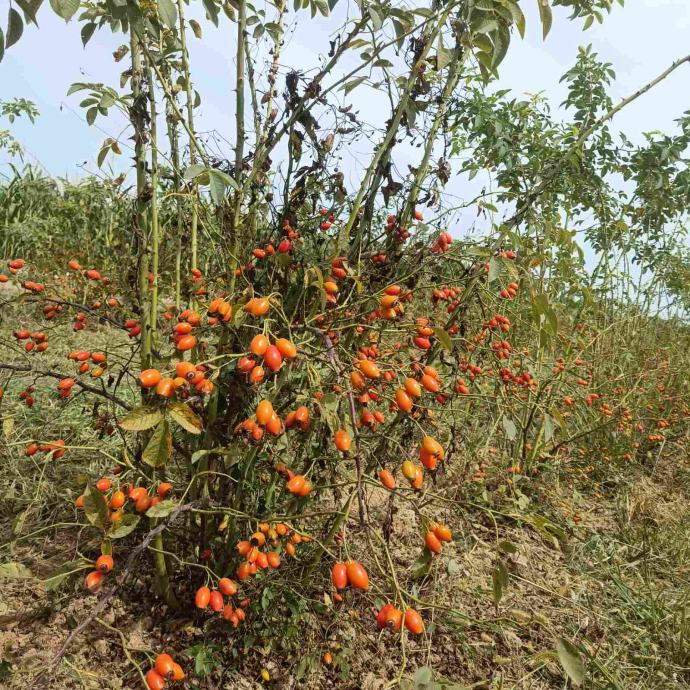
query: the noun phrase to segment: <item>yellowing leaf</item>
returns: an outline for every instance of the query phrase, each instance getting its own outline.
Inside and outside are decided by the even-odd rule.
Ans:
[[[162,420],[162,415],[160,411],[154,408],[143,406],[135,409],[127,414],[118,421],[119,426],[124,430],[133,432],[146,430],[158,424]]]
[[[191,409],[186,403],[179,403],[175,402],[170,404],[168,411],[171,419],[190,433],[196,434],[200,434],[203,429],[203,422]]]

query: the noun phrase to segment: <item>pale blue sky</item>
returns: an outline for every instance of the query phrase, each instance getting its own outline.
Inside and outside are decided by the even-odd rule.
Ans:
[[[79,164],[86,162],[93,171],[99,147],[105,136],[119,136],[125,123],[122,119],[97,120],[98,128],[86,126],[79,103],[83,95],[65,96],[72,81],[102,81],[116,86],[123,63],[115,64],[110,54],[126,37],[114,37],[105,31],[96,33],[86,49],[82,49],[77,21],[66,24],[44,7],[39,16],[40,28],[28,27],[19,43],[8,50],[0,67],[2,98],[23,97],[35,101],[42,114],[34,126],[19,121],[12,130],[30,154],[36,157],[52,174],[80,176]],[[598,53],[613,64],[618,76],[614,91],[615,99],[628,95],[667,67],[673,60],[690,52],[690,0],[627,0],[625,8],[616,7],[603,26],[596,25],[583,34],[580,24],[568,21],[566,11],[556,8],[553,31],[544,43],[536,12],[536,0],[521,0],[529,20],[525,41],[515,35],[508,57],[501,68],[501,86],[520,92],[545,91],[557,106],[565,92],[557,80],[573,63],[578,45],[591,42]],[[233,137],[232,78],[234,52],[234,27],[222,16],[219,30],[205,22],[203,40],[190,39],[194,77],[204,100],[197,119],[202,130],[216,130],[229,140]],[[637,139],[642,131],[671,129],[674,118],[690,107],[690,67],[683,67],[651,94],[637,101],[617,118],[615,124]],[[282,63],[286,66],[315,66],[317,56],[328,51],[328,35],[347,10],[348,0],[342,0],[337,7],[339,15],[330,21],[323,21],[323,31],[314,30],[291,35]],[[355,100],[365,120],[377,101],[370,90]],[[198,16],[200,3],[193,1],[189,16]]]

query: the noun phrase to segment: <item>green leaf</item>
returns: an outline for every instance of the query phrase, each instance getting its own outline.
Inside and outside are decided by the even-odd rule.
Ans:
[[[179,403],[175,402],[170,404],[168,411],[171,418],[179,425],[191,433],[198,434],[203,430],[203,421],[191,409],[186,403]]]
[[[147,464],[153,467],[161,467],[165,465],[171,456],[172,452],[172,437],[170,431],[169,425],[166,420],[162,420],[156,427],[147,445],[142,454],[142,460]]]
[[[37,25],[36,14],[42,4],[43,0],[15,0],[17,5],[22,9],[26,20]]]
[[[1,27],[0,30],[0,60],[1,62],[4,56],[5,46],[5,44],[4,33]]]
[[[68,96],[71,95],[76,92],[89,88],[87,84],[83,83],[73,83],[68,90],[66,95]]]
[[[80,5],[79,0],[50,0],[50,4],[55,13],[66,21],[70,20],[78,10]]]
[[[178,503],[173,499],[169,499],[163,501],[147,510],[146,515],[151,518],[161,518],[166,517],[172,513],[178,506]]]
[[[18,562],[7,562],[9,563],[0,564],[0,579],[33,579],[34,577],[33,573],[24,565]]]
[[[492,589],[494,604],[498,606],[502,598],[509,581],[509,577],[507,569],[503,561],[499,561],[496,566],[492,574]]]
[[[507,438],[511,441],[515,440],[517,433],[517,428],[514,422],[505,415],[502,418],[502,422],[503,428]]]
[[[140,516],[129,513],[123,515],[121,520],[112,527],[108,534],[111,539],[120,539],[127,536],[136,529],[140,521]]]
[[[206,170],[209,177],[210,195],[214,203],[221,204],[225,196],[225,190],[229,187],[240,189],[234,179],[227,174],[221,171],[210,168]]]
[[[556,645],[556,650],[559,661],[565,672],[574,685],[581,685],[584,679],[586,670],[584,663],[576,647],[570,642],[563,638],[558,638]]]
[[[545,40],[552,26],[552,11],[548,0],[537,0],[543,31],[543,37]]]
[[[98,113],[98,108],[94,106],[88,109],[86,113],[86,121],[88,125],[93,125],[94,122]]]
[[[494,44],[494,50],[492,56],[492,66],[495,68],[502,62],[507,52],[510,42],[510,33],[507,26],[501,25],[497,30],[491,34]]]
[[[97,164],[100,169],[104,161],[110,151],[110,146],[105,146],[100,149],[97,159]]]
[[[433,672],[431,668],[427,666],[417,668],[415,672],[413,680],[414,686],[414,690],[430,690],[436,686],[433,680]]]
[[[83,25],[81,32],[81,39],[84,46],[86,46],[88,42],[91,38],[96,30],[96,24],[92,22]]]
[[[212,22],[217,27],[219,22],[218,21],[219,11],[217,6],[214,0],[202,0],[202,3],[206,11],[207,15]]]
[[[489,262],[489,270],[487,279],[489,283],[493,282],[499,278],[503,274],[505,266],[502,258],[498,257],[492,257]]]
[[[133,432],[146,430],[156,425],[162,420],[163,416],[158,409],[142,406],[133,410],[120,419],[118,423],[123,430]]]
[[[172,0],[157,0],[157,5],[159,17],[164,24],[170,28],[176,27],[177,19],[177,12]]]
[[[521,38],[524,38],[526,25],[524,13],[517,3],[512,0],[506,0],[506,3],[510,11]]]
[[[8,48],[15,44],[21,37],[23,32],[24,24],[20,14],[12,6],[9,10],[7,32],[5,43],[5,47]]]
[[[105,498],[101,492],[93,486],[88,485],[84,493],[84,511],[86,516],[90,523],[96,527],[103,529],[106,527],[108,519],[108,506]]]
[[[347,82],[340,87],[344,92],[346,96],[364,82],[367,78],[366,76],[362,76],[351,80]]]
[[[51,591],[55,590],[71,575],[78,571],[89,567],[93,568],[93,563],[89,563],[83,559],[79,559],[64,563],[58,568],[47,578],[42,581],[47,591]]]
[[[333,434],[341,428],[341,424],[338,413],[339,399],[334,393],[326,393],[318,403],[321,410],[321,415],[324,420]]]
[[[415,579],[421,579],[427,576],[431,570],[432,560],[432,554],[428,549],[424,548],[415,562],[412,567],[412,577]]]
[[[517,546],[513,543],[504,539],[503,541],[499,542],[497,546],[498,551],[507,554],[513,554],[517,553]]]
[[[440,343],[448,352],[452,352],[453,348],[452,341],[449,334],[443,328],[437,327],[433,327],[432,329],[436,338],[438,339]]]
[[[197,178],[201,174],[206,172],[206,166],[199,164],[195,164],[188,167],[185,171],[183,175],[183,180],[189,180]]]
[[[454,56],[454,52],[448,49],[441,45],[438,45],[436,53],[436,70],[441,71],[450,63]]]

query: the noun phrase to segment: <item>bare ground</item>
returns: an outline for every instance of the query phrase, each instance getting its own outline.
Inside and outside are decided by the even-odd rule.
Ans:
[[[539,486],[540,503],[521,514],[506,508],[492,510],[454,504],[438,518],[453,526],[455,539],[431,565],[431,577],[414,580],[409,567],[420,554],[418,518],[406,502],[396,502],[388,555],[409,592],[435,607],[425,609],[426,634],[415,639],[375,630],[376,595],[347,593],[344,602],[335,605],[318,582],[308,596],[320,600],[321,613],[305,613],[296,624],[298,639],[276,640],[271,648],[204,622],[204,618],[178,619],[152,600],[149,577],[144,572],[127,590],[127,598],[115,597],[102,615],[78,637],[61,660],[51,665],[69,630],[82,621],[94,605],[97,597],[83,594],[78,579],[49,594],[37,581],[12,579],[0,581],[0,651],[3,688],[143,688],[137,665],[145,672],[151,656],[163,649],[175,651],[189,672],[195,664],[184,651],[205,644],[220,665],[188,688],[358,688],[380,690],[431,666],[436,680],[454,687],[541,690],[563,688],[564,674],[554,650],[558,636],[576,642],[587,659],[587,688],[685,688],[690,681],[681,647],[685,640],[683,590],[677,579],[686,576],[687,464],[666,459],[651,472],[635,471],[629,482],[608,492],[590,491],[568,478],[549,492]],[[50,542],[39,557],[35,551],[17,550],[11,560],[24,562],[38,578],[54,570],[64,545]],[[492,574],[500,557],[506,563],[510,579],[498,607],[493,606]],[[377,491],[369,496],[369,518],[377,525],[384,519],[390,503]],[[371,552],[358,554],[372,572],[386,555],[382,547],[371,541]],[[531,516],[549,514],[562,538],[551,538]],[[325,667],[320,657],[330,650],[334,663]],[[271,681],[261,680],[261,670],[267,671]],[[500,552],[497,543],[511,543]]]

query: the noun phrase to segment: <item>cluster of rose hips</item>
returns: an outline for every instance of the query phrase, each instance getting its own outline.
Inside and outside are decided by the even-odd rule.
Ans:
[[[305,476],[296,474],[293,472],[282,463],[278,463],[276,466],[276,470],[280,475],[284,477],[287,482],[286,487],[291,494],[305,498],[311,492],[312,488],[311,484]]]
[[[384,629],[399,632],[401,628],[403,621],[407,630],[414,634],[421,634],[424,630],[424,625],[423,620],[418,612],[412,608],[407,608],[404,614],[401,610],[395,607],[390,603],[386,603],[379,611],[376,616],[377,625],[379,629],[384,630]]]
[[[588,407],[592,407],[594,401],[600,399],[600,394],[596,393],[589,393],[585,398],[585,403]]]
[[[411,487],[416,490],[420,490],[423,484],[424,474],[424,469],[410,460],[405,460],[402,464],[402,471],[403,475],[408,481]]]
[[[299,237],[298,232],[291,227],[289,220],[285,219],[283,222],[282,231],[285,237],[279,244],[279,253],[289,253],[293,247],[292,243],[297,240],[302,241]]]
[[[281,369],[284,360],[294,360],[297,356],[297,348],[289,339],[279,338],[273,345],[264,334],[258,334],[251,340],[249,348],[250,354],[261,358],[265,367],[257,363],[257,360],[248,355],[241,358],[237,364],[238,371],[247,375],[249,383],[254,384],[260,383],[264,380],[267,367],[272,373],[276,373]]]
[[[512,282],[508,284],[507,288],[503,288],[500,292],[501,298],[507,299],[511,299],[515,297],[519,288],[518,283]]]
[[[341,591],[350,586],[356,589],[364,591],[368,590],[369,586],[369,579],[367,571],[362,564],[351,559],[349,562],[338,562],[334,564],[331,574],[332,583],[336,590]]]
[[[448,542],[452,541],[452,532],[447,526],[433,522],[425,535],[424,542],[427,549],[434,554],[440,554],[442,550],[442,544]]]
[[[32,408],[34,403],[34,399],[33,394],[35,390],[35,386],[29,386],[22,390],[19,394],[19,399],[23,401],[28,408]]]
[[[449,305],[447,310],[449,314],[456,308],[459,303],[457,299],[463,291],[460,287],[445,287],[443,288],[435,288],[432,294],[432,303],[435,307],[439,301],[449,302]]]
[[[339,301],[337,296],[340,289],[337,283],[333,280],[327,280],[323,285],[323,290],[326,295],[326,304],[335,304]]]
[[[27,457],[31,457],[38,453],[52,453],[52,457],[56,459],[62,458],[65,453],[65,442],[62,438],[46,444],[40,444],[32,443],[26,447],[25,454]]]
[[[139,375],[140,384],[146,389],[154,389],[157,394],[168,399],[176,394],[182,399],[188,397],[192,388],[201,395],[208,395],[213,391],[214,385],[212,381],[206,378],[207,368],[203,365],[196,365],[187,361],[181,361],[176,364],[175,377],[164,377],[158,369],[153,368],[141,371]]]
[[[536,389],[537,384],[530,372],[524,371],[516,375],[508,368],[501,368],[498,372],[500,378],[506,385],[511,383],[519,387]]]
[[[197,312],[186,309],[178,315],[178,322],[173,328],[171,339],[178,351],[183,352],[190,350],[197,345],[197,339],[192,333],[193,329],[199,326],[201,322],[201,318]]]
[[[429,320],[425,318],[417,318],[417,326],[416,330],[417,334],[413,339],[413,343],[418,349],[426,351],[432,348],[431,336],[433,336],[433,330],[429,325]]]
[[[45,289],[45,284],[36,282],[29,280],[21,282],[21,284],[24,289],[30,292],[37,293],[43,292]]]
[[[511,354],[512,349],[510,343],[505,340],[500,341],[496,341],[491,344],[491,348],[495,353],[497,359],[509,359]]]
[[[194,284],[199,284],[194,293],[197,296],[203,296],[206,292],[206,285],[203,280],[203,276],[201,270],[195,267],[191,269],[191,282]]]
[[[42,332],[30,332],[27,330],[22,329],[14,332],[14,336],[20,341],[24,341],[24,348],[25,352],[29,353],[33,351],[38,352],[45,352],[48,348],[48,336]]]
[[[385,419],[385,415],[381,411],[377,410],[372,413],[366,406],[362,411],[359,422],[360,428],[366,428],[374,432],[379,424],[384,423]]]
[[[177,682],[184,680],[185,676],[184,672],[180,665],[176,663],[172,657],[166,653],[161,653],[156,657],[153,668],[148,671],[145,677],[149,690],[163,690],[167,681]]]
[[[78,374],[85,374],[91,371],[91,376],[98,379],[104,372],[107,367],[107,357],[104,352],[73,351],[68,355],[68,359],[75,361],[78,366],[77,368]],[[58,388],[61,397],[68,397],[74,384],[74,379],[70,378],[65,378],[60,381]],[[92,371],[91,366],[89,360],[96,365]]]
[[[423,439],[419,452],[419,458],[422,464],[427,470],[432,471],[436,469],[439,462],[442,462],[445,458],[445,451],[439,442],[431,436],[426,435]]]
[[[455,391],[460,395],[468,395],[470,391],[468,386],[463,378],[458,378],[455,385]]]
[[[397,215],[392,214],[387,217],[387,221],[385,230],[388,235],[391,235],[396,242],[401,243],[410,237],[411,233],[405,228],[400,226]],[[419,222],[423,221],[423,214],[417,210],[414,213],[414,219]]]
[[[153,495],[149,495],[149,489],[141,486],[134,487],[130,484],[126,484],[113,491],[111,480],[104,476],[96,482],[95,487],[104,494],[109,509],[108,518],[111,522],[116,523],[120,522],[124,514],[124,507],[128,499],[137,513],[143,514],[152,507],[158,504],[173,493],[173,486],[168,482],[162,482],[157,486]],[[81,495],[74,501],[77,508],[84,508],[85,496]]]
[[[310,416],[309,409],[305,406],[300,406],[295,410],[288,412],[285,419],[285,428],[288,429],[295,428],[304,432],[308,431],[310,424]]]
[[[603,402],[599,409],[599,410],[601,414],[605,416],[612,417],[614,414],[613,410],[609,407],[607,403]],[[664,420],[661,420],[659,423],[661,424]],[[661,427],[659,428],[663,428],[665,427]]]
[[[225,576],[218,581],[218,589],[211,590],[208,586],[203,586],[198,589],[195,595],[195,604],[198,609],[202,610],[208,608],[215,613],[218,613],[235,628],[245,619],[245,613],[244,609],[249,603],[248,599],[241,602],[239,606],[233,607],[231,603],[226,603],[224,597],[232,597],[237,593],[238,589],[236,583]]]
[[[281,420],[275,411],[272,404],[269,400],[263,399],[257,406],[254,419],[250,418],[239,423],[235,429],[235,433],[244,433],[255,442],[260,442],[264,435],[264,430],[275,436],[282,434],[283,426]]]
[[[414,401],[421,398],[424,390],[433,393],[438,394],[441,387],[441,381],[440,376],[435,368],[431,367],[425,367],[421,372],[420,381],[412,377],[408,377],[404,380],[403,387],[398,389],[395,394],[395,404],[398,410],[404,413],[410,413],[414,405]]]
[[[482,325],[482,329],[485,330],[497,329],[503,332],[509,332],[511,323],[509,318],[501,314],[495,314],[490,320],[483,323]]]
[[[325,208],[320,208],[319,212],[321,216],[327,216],[327,219],[321,222],[320,227],[321,232],[327,232],[332,226],[332,224],[335,220],[335,215],[331,213]]]
[[[76,332],[80,331],[86,328],[87,324],[86,314],[80,312],[76,314],[73,324],[73,330]]]
[[[123,326],[128,332],[129,338],[134,338],[140,335],[142,328],[137,319],[131,318],[124,322]]]
[[[111,296],[106,299],[106,303],[109,307],[113,308],[117,308],[121,306],[119,301],[115,296]],[[94,300],[91,305],[91,309],[97,310],[101,309],[103,303],[99,300]]]
[[[443,253],[449,249],[453,241],[451,235],[447,232],[442,232],[439,237],[433,244],[431,248],[432,253]]]
[[[56,318],[57,314],[63,311],[63,305],[49,302],[44,305],[42,309],[43,313],[45,319],[49,320],[53,320]]]
[[[482,375],[485,371],[480,367],[475,364],[473,364],[464,359],[460,363],[459,368],[461,372],[469,377],[470,381],[474,381],[477,377]]]
[[[261,522],[258,531],[250,535],[249,539],[238,542],[235,548],[238,554],[245,559],[238,567],[236,573],[238,580],[243,581],[257,574],[258,570],[278,569],[282,562],[279,550],[282,546],[284,553],[293,558],[296,554],[296,547],[303,543],[309,543],[312,538],[292,530],[287,524],[279,523],[273,526],[265,522]],[[262,550],[270,548],[272,550]]]
[[[376,315],[385,320],[393,320],[404,313],[404,302],[408,302],[412,301],[412,293],[409,292],[405,293],[399,285],[392,285],[384,289],[384,295],[381,297]]]
[[[219,297],[212,300],[207,307],[208,315],[207,320],[209,325],[213,326],[222,323],[228,322],[232,317],[233,312],[231,304],[224,299]]]
[[[24,259],[19,258],[17,259],[11,259],[7,261],[7,265],[10,273],[14,275],[18,273],[26,264]],[[7,276],[5,276],[5,280],[0,281],[1,282],[7,282]]]
[[[94,565],[95,569],[85,576],[84,585],[87,590],[92,593],[98,592],[106,575],[113,569],[114,563],[113,557],[109,554],[103,554],[96,560]]]

